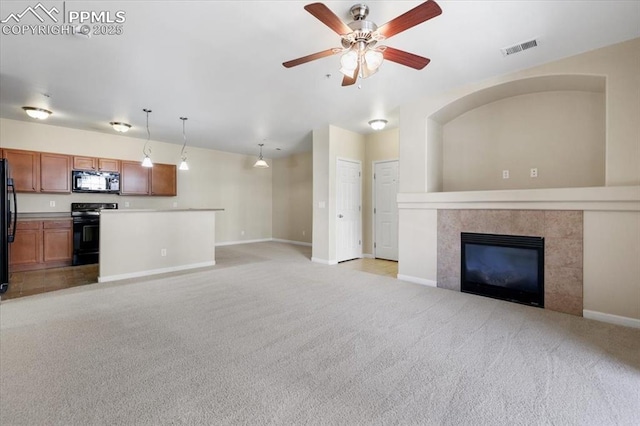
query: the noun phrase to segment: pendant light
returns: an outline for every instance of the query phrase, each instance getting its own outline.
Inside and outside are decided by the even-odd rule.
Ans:
[[[150,158],[151,148],[148,146],[150,142],[149,118],[149,114],[153,111],[149,109],[142,109],[146,114],[146,127],[148,138],[143,148],[144,160],[143,158],[142,165],[144,167],[153,167],[153,164]]]
[[[182,128],[183,138],[183,144],[181,152],[181,162],[179,166],[179,170],[185,170],[183,171],[189,170],[189,168],[187,162],[187,157],[185,149],[187,141],[186,137],[185,128],[185,123],[188,118],[186,117],[180,117],[180,120],[182,120],[182,124],[183,130]]]
[[[269,168],[269,166],[267,162],[263,159],[262,148],[265,145],[263,144],[258,144],[260,147],[260,151],[259,158],[256,162],[253,167],[256,168]]]

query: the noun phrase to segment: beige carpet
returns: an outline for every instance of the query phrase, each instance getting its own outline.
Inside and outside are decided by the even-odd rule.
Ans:
[[[536,424],[575,425],[637,425],[640,421],[640,331],[491,299],[407,283],[346,268],[310,263],[308,249],[275,242],[219,248],[217,267],[192,273],[124,283],[99,284],[1,302],[0,309],[0,425],[264,424],[388,424],[513,425]]]

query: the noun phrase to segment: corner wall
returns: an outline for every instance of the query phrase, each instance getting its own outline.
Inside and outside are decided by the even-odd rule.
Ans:
[[[312,240],[313,174],[313,159],[312,152],[306,152],[272,160],[273,198],[273,238],[310,244]]]

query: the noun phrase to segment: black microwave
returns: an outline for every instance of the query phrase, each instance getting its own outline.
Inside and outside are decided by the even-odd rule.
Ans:
[[[95,193],[107,193],[120,194],[120,174],[116,172],[83,171],[82,171],[74,170],[72,172],[72,192]]]

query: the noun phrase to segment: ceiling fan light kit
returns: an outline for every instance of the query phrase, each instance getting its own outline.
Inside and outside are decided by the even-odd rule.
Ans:
[[[22,108],[29,117],[36,119],[43,120],[49,117],[52,113],[52,112],[46,109],[34,107],[26,106],[22,107]]]
[[[374,22],[366,20],[370,8],[364,4],[357,4],[351,7],[350,12],[353,19],[352,23],[346,24],[326,6],[321,3],[308,4],[303,8],[335,32],[341,37],[342,48],[333,48],[282,63],[287,68],[292,67],[339,53],[343,53],[340,62],[341,66],[340,71],[344,75],[342,86],[354,85],[358,78],[366,78],[376,73],[385,59],[406,66],[419,70],[423,69],[430,61],[430,59],[386,46],[378,46],[378,43],[441,14],[442,10],[434,0],[429,0],[414,8],[379,27]]]

